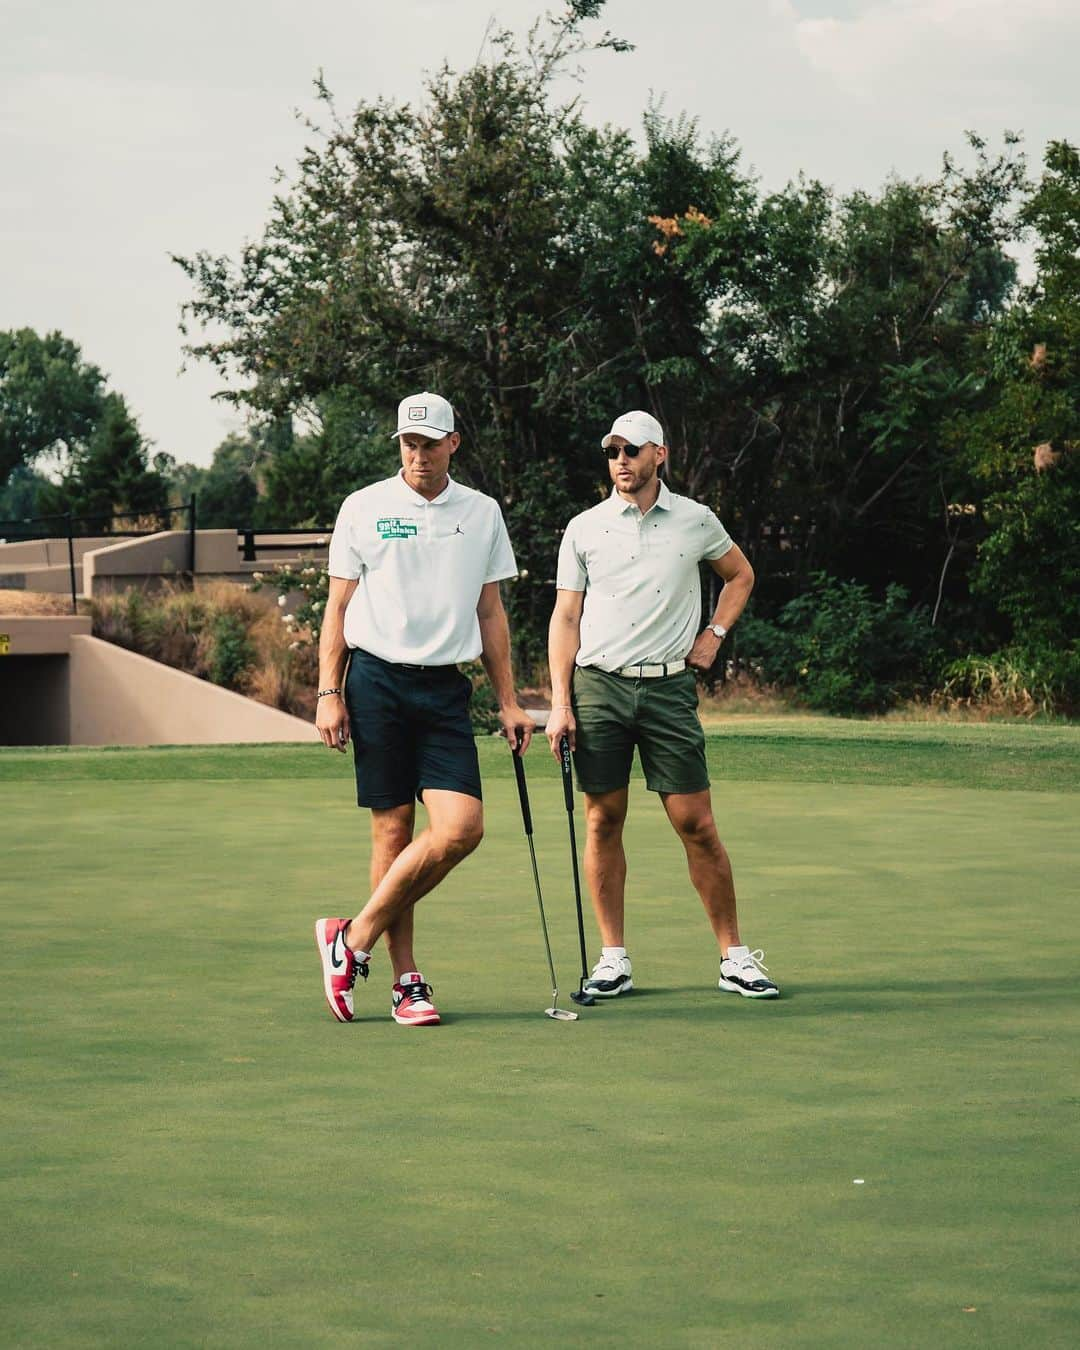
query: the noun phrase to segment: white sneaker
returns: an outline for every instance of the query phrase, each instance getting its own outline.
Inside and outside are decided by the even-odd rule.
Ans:
[[[729,947],[727,957],[721,961],[719,988],[753,998],[776,998],[779,994],[779,988],[764,973],[767,969],[763,962],[763,949],[757,949],[751,952],[747,946]]]
[[[595,997],[608,998],[633,990],[631,962],[628,957],[602,956],[594,967],[590,978],[584,980],[584,990]]]

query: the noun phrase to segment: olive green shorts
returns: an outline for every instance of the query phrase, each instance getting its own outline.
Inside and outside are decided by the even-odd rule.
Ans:
[[[709,788],[703,729],[698,716],[696,682],[692,669],[656,678],[636,678],[607,673],[594,667],[578,667],[574,673],[572,700],[577,727],[574,760],[579,789],[594,796],[627,787],[635,745],[639,751],[648,790],[661,793],[695,793]]]

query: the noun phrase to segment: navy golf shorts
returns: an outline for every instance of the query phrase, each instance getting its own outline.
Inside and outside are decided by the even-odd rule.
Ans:
[[[427,788],[454,791],[482,799],[477,750],[469,714],[472,682],[455,666],[419,668],[389,663],[361,649],[352,650],[345,685],[345,699],[349,715],[359,806],[378,809],[400,806],[419,798]]]

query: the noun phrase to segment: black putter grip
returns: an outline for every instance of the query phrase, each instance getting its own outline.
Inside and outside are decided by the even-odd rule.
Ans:
[[[566,808],[568,812],[572,813],[574,809],[574,799],[571,766],[571,756],[568,739],[564,734],[560,741],[560,758],[562,774],[562,779]]]
[[[533,834],[532,820],[523,760],[511,744],[511,751],[513,759],[518,792],[525,832],[528,836]]]

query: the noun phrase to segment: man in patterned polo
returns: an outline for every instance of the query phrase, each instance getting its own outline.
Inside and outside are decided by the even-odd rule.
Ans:
[[[569,737],[579,786],[584,793],[587,830],[584,865],[603,948],[585,988],[596,997],[612,998],[633,990],[632,969],[625,943],[624,898],[627,864],[623,846],[630,768],[636,745],[649,790],[657,792],[686,852],[690,878],[701,899],[720,950],[720,989],[753,998],[775,998],[779,991],[766,974],[761,951],[752,952],[740,939],[731,866],[714,821],[693,670],[711,668],[727,633],[745,607],[755,580],[750,564],[710,508],[671,492],[657,475],[668,454],[660,424],[650,414],[636,410],[618,417],[603,442],[613,486],[610,498],[573,518],[565,531],[559,554],[556,603],[549,630],[549,659],[554,705],[546,731],[556,758],[562,736]],[[703,559],[725,582],[710,624],[699,633],[701,599],[698,567]]]

